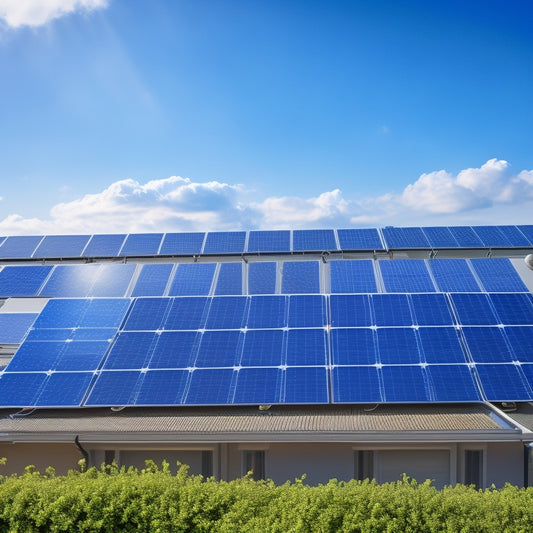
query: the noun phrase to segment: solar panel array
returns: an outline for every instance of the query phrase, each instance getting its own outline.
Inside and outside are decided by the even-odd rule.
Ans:
[[[81,236],[7,237],[0,246],[0,258],[108,257],[129,257],[165,255],[232,255],[246,252],[286,254],[244,261],[154,262],[94,262],[71,264],[9,263],[0,268],[0,298],[50,298],[41,313],[0,313],[0,343],[21,345],[6,368],[0,374],[0,407],[57,407],[203,405],[518,401],[533,401],[533,296],[508,258],[404,259],[345,259],[341,257],[325,261],[294,256],[292,252],[355,249],[363,250],[453,247],[528,247],[532,236],[529,225],[473,228],[385,228],[381,230],[310,230]]]

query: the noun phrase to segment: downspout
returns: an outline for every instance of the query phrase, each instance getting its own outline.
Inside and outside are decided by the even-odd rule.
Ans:
[[[524,445],[523,464],[523,482],[524,488],[529,487],[529,461],[531,452],[531,448],[533,443],[527,443]]]
[[[85,468],[89,468],[89,453],[82,446],[79,441],[79,437],[80,436],[76,435],[74,442],[78,449],[81,453],[83,456],[85,460]]]

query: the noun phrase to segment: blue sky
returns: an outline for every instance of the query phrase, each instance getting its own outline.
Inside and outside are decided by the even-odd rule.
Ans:
[[[490,1],[403,1],[153,0],[0,0],[0,234],[215,230],[266,228],[398,226],[456,224],[533,223],[533,4],[528,0]]]

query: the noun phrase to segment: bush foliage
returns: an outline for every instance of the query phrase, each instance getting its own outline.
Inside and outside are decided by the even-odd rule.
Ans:
[[[182,465],[176,475],[172,475],[168,464],[164,463],[159,467],[149,460],[144,470],[111,466],[71,472],[65,476],[56,476],[52,467],[42,474],[30,466],[23,475],[4,476],[0,478],[0,531],[11,532],[56,531],[75,531],[208,532],[278,532],[282,533],[375,532],[533,532],[533,489],[519,489],[510,485],[498,490],[493,488],[484,490],[459,485],[438,490],[428,482],[420,484],[406,477],[401,481],[379,485],[372,481],[331,481],[325,485],[308,486],[302,478],[279,486],[269,481],[255,481],[249,476],[229,482],[189,475],[187,466]]]

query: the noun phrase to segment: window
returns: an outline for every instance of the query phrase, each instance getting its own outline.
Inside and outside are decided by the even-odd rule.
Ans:
[[[483,484],[483,450],[465,450],[464,461],[464,485],[473,485],[477,488],[482,488]]]
[[[370,450],[359,450],[355,452],[354,463],[355,461],[354,470],[354,478],[359,480],[370,479],[374,479],[374,452]]]
[[[206,451],[202,451],[202,465],[201,467],[202,471],[202,475],[205,479],[213,476],[213,452],[209,450],[204,450]]]
[[[105,450],[104,455],[104,463],[107,465],[111,465],[115,460],[115,450]]]
[[[243,451],[243,475],[251,471],[253,472],[253,479],[258,480],[265,479],[265,450],[255,450],[253,451]]]

